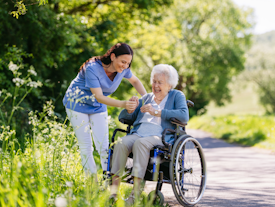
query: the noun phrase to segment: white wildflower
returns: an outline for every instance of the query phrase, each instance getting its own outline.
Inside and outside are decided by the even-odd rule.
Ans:
[[[95,95],[94,94],[90,97],[93,102],[95,101]]]
[[[52,116],[54,113],[55,112],[51,109],[49,109],[48,112],[48,116]]]
[[[32,65],[28,71],[29,73],[35,76],[37,76],[37,75],[36,71],[35,71],[33,66]]]
[[[27,86],[35,88],[40,87],[43,85],[40,81],[35,82],[37,81],[32,81],[28,83]]]
[[[76,96],[78,94],[80,93],[78,92],[82,92],[81,91],[78,87],[75,91]]]
[[[17,71],[19,68],[18,66],[11,61],[9,64],[9,70],[11,70],[13,72]]]
[[[88,23],[88,19],[86,17],[82,16],[81,19],[81,23],[83,24],[87,24]]]
[[[88,126],[86,126],[84,130],[84,132],[85,132],[89,131],[90,127]]]
[[[20,168],[22,167],[22,163],[20,161],[17,163],[17,167]]]
[[[25,81],[23,79],[16,77],[18,78],[13,78],[12,80],[16,85],[17,86],[23,85]]]
[[[68,85],[66,80],[64,80],[62,86],[61,84],[61,88],[65,89],[69,86],[66,85]]]
[[[68,181],[67,180],[66,184],[68,187],[72,187],[73,185],[73,183]]]
[[[66,198],[58,197],[55,199],[55,203],[56,207],[66,207],[67,206],[67,202]]]

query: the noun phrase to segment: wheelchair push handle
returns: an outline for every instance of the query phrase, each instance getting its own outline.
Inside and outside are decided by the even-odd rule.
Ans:
[[[189,100],[186,101],[188,108],[194,107],[195,104],[193,104],[195,103]]]

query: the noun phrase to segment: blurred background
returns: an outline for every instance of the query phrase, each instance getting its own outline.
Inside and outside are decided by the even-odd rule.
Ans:
[[[44,0],[4,1],[0,0],[0,89],[2,90],[0,98],[1,106],[1,117],[0,124],[9,124],[16,132],[18,139],[24,139],[24,135],[30,132],[28,117],[30,111],[41,111],[45,102],[51,100],[55,107],[54,113],[62,122],[66,116],[62,101],[65,92],[71,81],[77,75],[80,65],[92,56],[102,55],[114,44],[118,42],[127,42],[134,50],[132,70],[150,92],[149,78],[152,67],[157,64],[164,63],[174,66],[178,71],[180,77],[177,89],[183,91],[188,99],[195,103],[195,107],[190,110],[190,127],[205,130],[213,133],[218,138],[223,138],[229,141],[252,145],[258,145],[270,149],[274,149],[275,75],[275,34],[274,13],[272,9],[275,5],[274,0],[146,0],[127,0],[123,1],[105,0]],[[32,81],[41,81],[43,87],[33,87],[26,97],[24,91],[29,89],[22,87],[16,89],[14,75],[8,66],[11,61],[20,67],[21,74],[26,76],[32,67],[37,73]],[[119,99],[128,99],[137,93],[127,81],[123,81],[119,88],[111,97]],[[119,108],[109,107],[108,112],[116,126]],[[6,99],[9,90],[12,96],[16,90],[17,100],[23,100],[14,110],[13,98]],[[220,123],[224,131],[220,131],[213,125]],[[243,126],[244,122],[248,122],[248,129]],[[242,135],[239,129],[245,129]],[[233,130],[230,126],[239,127]],[[250,144],[247,140],[253,140]]]

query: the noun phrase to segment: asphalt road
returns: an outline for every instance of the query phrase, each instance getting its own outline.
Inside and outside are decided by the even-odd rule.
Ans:
[[[214,206],[221,207],[227,207],[231,206],[238,207],[275,207],[275,153],[251,147],[245,147],[229,144],[221,140],[211,138],[210,135],[204,132],[196,130],[188,130],[187,133],[191,135],[199,141],[204,149],[207,165],[207,186],[201,201],[195,206],[198,207]],[[165,199],[165,206],[167,202],[171,206],[181,206],[176,199],[170,184],[164,184],[162,189]],[[155,188],[155,182],[146,182],[145,191],[149,192]]]

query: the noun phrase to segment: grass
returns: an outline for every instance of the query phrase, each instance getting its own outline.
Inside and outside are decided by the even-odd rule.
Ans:
[[[208,111],[205,115],[201,116],[192,117],[188,124],[188,128],[199,129],[212,133],[215,138],[219,138],[231,143],[236,143],[248,146],[254,146],[259,148],[271,150],[275,152],[275,120],[274,116],[268,116],[264,115],[265,112],[263,107],[259,104],[256,85],[251,82],[244,82],[241,74],[230,86],[232,98],[232,102],[221,107],[217,107],[212,103],[207,107]]]
[[[244,82],[239,78],[232,82],[230,86],[232,98],[232,101],[229,103],[227,103],[223,106],[220,107],[216,106],[212,101],[207,107],[207,115],[212,116],[227,115],[231,114],[240,115],[263,115],[265,112],[264,108],[259,104],[258,96],[257,92],[257,88],[255,84],[251,82]]]
[[[253,146],[274,151],[275,152],[275,116],[267,116],[245,115],[228,115],[213,117],[205,115],[200,117],[193,117],[188,124],[189,128],[200,129],[209,132],[213,134],[215,138],[220,138],[230,143],[236,143],[249,146]]]

